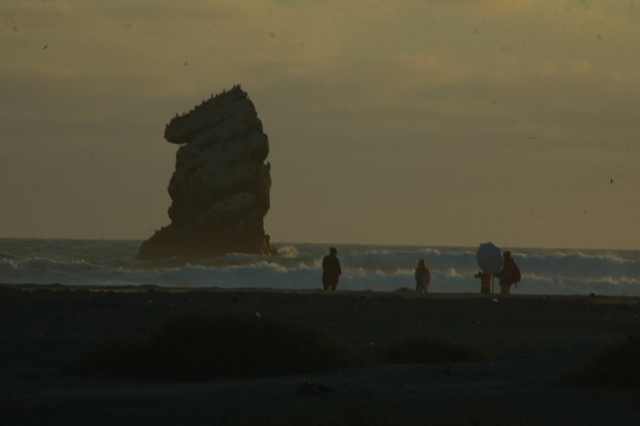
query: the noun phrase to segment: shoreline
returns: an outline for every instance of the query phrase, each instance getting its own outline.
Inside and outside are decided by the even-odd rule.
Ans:
[[[60,291],[123,292],[144,292],[151,291],[175,293],[194,292],[250,292],[281,293],[285,294],[292,293],[358,294],[399,295],[408,297],[447,298],[462,298],[471,297],[486,298],[490,297],[523,298],[587,298],[600,299],[640,301],[640,295],[615,295],[591,293],[587,294],[554,294],[514,293],[504,296],[499,293],[499,287],[496,282],[493,293],[481,295],[478,281],[478,292],[431,292],[424,294],[418,294],[414,289],[407,287],[400,287],[394,290],[383,291],[372,289],[355,290],[338,288],[336,292],[325,292],[319,284],[317,288],[298,288],[246,287],[198,286],[191,287],[179,286],[162,286],[154,284],[130,285],[87,285],[51,283],[47,284],[23,283],[0,283],[0,288],[19,289],[26,291],[35,291],[39,290]]]
[[[0,340],[6,350],[0,351],[0,410],[17,424],[36,424],[81,424],[111,418],[111,424],[138,424],[141,415],[157,423],[174,418],[176,424],[211,424],[232,406],[259,412],[308,403],[317,409],[353,405],[408,410],[422,417],[437,408],[466,406],[492,410],[533,423],[594,424],[637,424],[640,419],[636,393],[572,388],[562,384],[560,377],[597,356],[605,346],[616,342],[631,328],[640,326],[640,297],[448,294],[404,292],[344,291],[200,288],[190,289],[149,286],[97,287],[25,284],[21,285],[0,285]],[[375,355],[403,337],[439,334],[485,346],[494,358],[488,363],[454,365],[448,373],[432,365],[376,365],[368,369],[297,377],[280,377],[251,380],[186,384],[140,383],[92,377],[75,378],[59,373],[60,366],[70,363],[100,340],[112,336],[134,336],[154,330],[175,316],[186,312],[197,313],[216,312],[243,315],[270,315],[328,330],[341,341],[363,353]],[[317,381],[335,389],[331,394],[300,398],[294,392],[304,379]],[[490,394],[491,404],[483,403]]]

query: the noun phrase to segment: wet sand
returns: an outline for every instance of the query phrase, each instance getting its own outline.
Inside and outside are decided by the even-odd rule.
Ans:
[[[581,366],[599,354],[605,345],[622,338],[627,329],[640,327],[640,298],[563,296],[518,296],[396,293],[198,289],[124,288],[80,288],[24,285],[0,287],[0,419],[2,424],[217,424],[239,413],[281,413],[310,409],[318,411],[350,409],[379,410],[405,413],[414,418],[430,419],[436,413],[489,413],[529,424],[640,424],[640,394],[632,392],[583,389],[565,385],[560,376]],[[92,377],[81,378],[60,373],[60,366],[72,363],[99,340],[111,336],[134,336],[157,328],[176,315],[186,312],[229,312],[251,315],[273,315],[327,329],[348,345],[374,356],[404,336],[441,334],[485,346],[494,358],[492,362],[451,365],[375,365],[369,368],[299,376],[186,384],[144,383]],[[330,387],[334,392],[310,396],[295,395],[304,379]]]

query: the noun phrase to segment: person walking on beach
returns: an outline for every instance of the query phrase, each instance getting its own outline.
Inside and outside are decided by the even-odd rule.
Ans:
[[[330,254],[324,257],[322,262],[323,272],[322,279],[324,292],[330,290],[335,291],[341,274],[341,267],[339,259],[337,257],[337,249],[334,247],[330,247]]]
[[[416,268],[414,276],[416,281],[416,291],[422,293],[427,293],[428,287],[430,283],[430,270],[427,268],[425,259],[420,259]]]
[[[501,271],[497,274],[494,275],[499,278],[500,294],[505,295],[510,295],[511,287],[514,283],[520,282],[520,274],[519,269],[515,263],[513,259],[510,251],[504,251],[503,256],[504,262]]]

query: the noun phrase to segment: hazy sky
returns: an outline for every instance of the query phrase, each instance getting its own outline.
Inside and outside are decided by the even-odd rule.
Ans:
[[[197,0],[9,1],[0,2],[0,237],[144,239],[169,222],[167,185],[174,169],[176,146],[162,139],[166,122],[212,95],[239,83],[249,93],[270,140],[272,172],[271,208],[264,227],[276,242],[360,243],[474,246],[489,240],[502,247],[640,248],[640,0]]]

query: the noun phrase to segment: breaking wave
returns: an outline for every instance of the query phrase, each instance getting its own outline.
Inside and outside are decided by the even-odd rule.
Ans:
[[[136,262],[135,257],[141,241],[0,239],[0,284],[56,284],[80,286],[138,286],[151,284],[163,287],[197,288],[202,287],[291,289],[320,289],[321,262],[329,247],[325,244],[276,244],[280,252],[278,257],[235,254],[210,259],[171,259]],[[425,259],[432,275],[431,293],[479,293],[479,281],[472,276],[478,271],[475,255],[476,248],[464,247],[385,246],[375,245],[337,245],[343,270],[338,289],[358,291],[368,290],[385,292],[414,288],[413,269],[420,258]],[[522,282],[512,290],[514,294],[586,295],[593,293],[600,295],[640,296],[640,250],[580,250],[510,249],[523,274]]]

